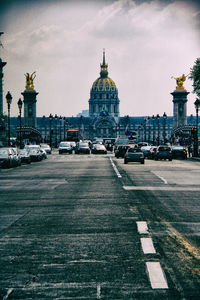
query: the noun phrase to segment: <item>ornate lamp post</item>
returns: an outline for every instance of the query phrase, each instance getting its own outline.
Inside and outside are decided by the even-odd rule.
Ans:
[[[6,96],[7,103],[8,109],[8,146],[10,146],[10,106],[12,102],[12,97],[9,91],[8,92]]]
[[[195,141],[194,154],[195,156],[199,156],[199,152],[198,139],[198,113],[200,106],[200,99],[197,98],[195,102],[194,103],[196,110],[196,130]]]
[[[160,133],[159,120],[160,117],[158,113],[156,117],[157,119],[157,125],[158,131],[157,142],[158,147],[160,143]]]
[[[58,141],[57,140],[57,125],[58,117],[56,113],[54,119],[55,117],[55,148],[57,148]]]
[[[50,140],[50,147],[52,147],[52,122],[53,116],[50,112],[49,118],[50,126],[50,134],[49,132]]]
[[[67,132],[68,134],[68,129],[69,123],[67,119],[66,120],[66,124]]]
[[[21,127],[22,127],[21,124],[21,115],[23,103],[20,97],[18,101],[19,102],[17,102],[19,110],[19,114],[20,128],[19,133],[20,145],[20,149],[22,149],[22,142]]]
[[[147,138],[146,137],[146,125],[147,119],[144,119],[144,139],[145,143]]]
[[[61,125],[61,122],[62,118],[60,115],[59,119],[59,123],[60,135],[60,143],[62,139]]]
[[[153,122],[153,145],[155,145],[155,117],[153,114],[152,118]]]
[[[148,142],[150,145],[150,117],[149,116],[147,117],[148,123]]]
[[[165,112],[164,111],[163,118],[163,139],[165,145],[166,139],[166,120],[167,116]]]

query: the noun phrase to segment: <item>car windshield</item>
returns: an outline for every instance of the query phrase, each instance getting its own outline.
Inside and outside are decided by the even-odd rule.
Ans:
[[[40,145],[40,147],[44,149],[49,148],[49,145],[45,145],[47,144],[43,145]]]
[[[79,146],[82,147],[88,147],[88,143],[79,143]]]
[[[59,146],[62,147],[70,147],[70,143],[66,142],[61,142]]]
[[[0,149],[0,155],[7,155],[8,154],[8,150],[6,149]]]
[[[30,152],[31,154],[35,154],[39,153],[38,149],[34,148],[31,148],[27,151]]]
[[[184,148],[182,147],[174,147],[171,149],[176,150],[184,150]]]

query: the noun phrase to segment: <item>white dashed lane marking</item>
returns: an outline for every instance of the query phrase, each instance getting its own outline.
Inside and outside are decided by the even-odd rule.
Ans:
[[[163,271],[159,262],[146,262],[146,264],[148,272],[151,285],[152,289],[168,289],[168,285],[164,275]]]
[[[156,253],[153,243],[152,238],[141,238],[141,243],[144,254],[154,254]]]
[[[111,163],[114,170],[118,177],[119,178],[121,178],[122,177],[119,172],[116,166],[113,162],[112,158],[110,158]]]
[[[148,230],[147,222],[143,221],[138,221],[137,223],[136,221],[138,232],[141,234],[148,234],[149,233]]]

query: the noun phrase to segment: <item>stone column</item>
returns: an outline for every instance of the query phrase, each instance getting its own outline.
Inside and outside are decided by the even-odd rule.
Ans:
[[[39,94],[34,90],[25,90],[22,94],[24,98],[24,126],[27,126],[36,128],[37,124],[36,113],[36,101],[37,103],[36,96]]]
[[[173,127],[176,128],[180,126],[184,126],[187,125],[187,108],[186,104],[188,100],[186,96],[190,93],[185,90],[175,90],[175,91],[170,94],[173,96],[173,104],[174,102],[173,109]]]

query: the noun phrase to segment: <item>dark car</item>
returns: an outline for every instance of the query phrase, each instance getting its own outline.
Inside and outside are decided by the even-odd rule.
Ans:
[[[24,163],[30,164],[31,162],[31,158],[29,153],[27,149],[19,149],[18,152],[21,159],[21,162]]]
[[[187,151],[184,147],[180,146],[173,146],[172,149],[172,158],[176,159],[177,158],[183,159],[187,159]]]
[[[90,148],[88,144],[88,143],[83,142],[79,142],[76,144],[75,153],[77,154],[81,154],[79,153],[86,154],[90,154]]]
[[[136,147],[130,147],[125,154],[124,159],[124,164],[128,164],[128,162],[141,162],[139,163],[144,164],[144,154],[141,150],[140,148]]]
[[[126,145],[119,145],[115,150],[115,157],[117,158],[121,157],[124,158],[125,154],[130,146]]]
[[[60,143],[58,148],[59,154],[66,153],[72,154],[73,148],[71,144],[71,142],[63,142],[65,141],[61,142]]]
[[[107,151],[104,145],[98,144],[94,144],[91,151],[93,154],[107,154]]]
[[[172,161],[172,152],[171,147],[167,146],[158,146],[157,150],[155,154],[155,160],[164,159],[164,160],[169,159],[167,160]]]
[[[12,167],[17,166],[13,151],[11,148],[0,148],[0,166],[3,168],[8,168]]]
[[[150,158],[151,154],[151,150],[150,152],[151,148],[151,146],[143,146],[142,145],[141,150],[144,154],[145,159],[146,158]]]

